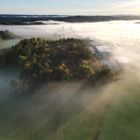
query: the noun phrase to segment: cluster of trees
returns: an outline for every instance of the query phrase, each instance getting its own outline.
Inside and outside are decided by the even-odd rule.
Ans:
[[[14,65],[20,67],[22,71],[21,76],[21,81],[23,81],[30,84],[27,85],[38,85],[48,81],[59,80],[76,80],[74,79],[80,80],[85,79],[90,81],[94,81],[98,79],[97,78],[106,76],[106,77],[110,75],[111,73],[109,69],[104,69],[101,65],[98,58],[92,54],[91,54],[90,50],[86,47],[86,45],[85,41],[78,39],[63,39],[56,41],[47,41],[43,39],[39,38],[34,38],[30,39],[27,39],[23,40],[15,46],[9,49],[3,50],[0,54],[0,63],[2,66],[5,65]],[[13,85],[16,85],[16,82],[12,82]]]
[[[7,40],[7,39],[11,39],[15,38],[15,35],[7,30],[3,31],[0,31],[0,39]]]

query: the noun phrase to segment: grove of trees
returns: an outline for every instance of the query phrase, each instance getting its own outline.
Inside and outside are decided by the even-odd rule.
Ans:
[[[31,39],[27,39],[23,40],[15,46],[9,49],[2,50],[0,54],[0,64],[2,67],[5,66],[15,66],[20,68],[21,70],[21,78],[20,76],[21,81],[19,83],[23,85],[22,87],[26,87],[39,85],[45,82],[51,81],[66,80],[85,80],[94,82],[98,79],[104,77],[108,78],[111,74],[111,72],[108,68],[104,68],[100,63],[99,59],[95,55],[91,54],[90,50],[86,47],[86,43],[84,40],[76,39],[63,39],[56,41],[49,41],[39,38],[33,38]],[[16,84],[13,80],[12,84],[16,86]],[[24,85],[26,82],[28,86]]]

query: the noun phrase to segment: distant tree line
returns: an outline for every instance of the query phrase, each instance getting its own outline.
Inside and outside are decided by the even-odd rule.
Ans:
[[[120,15],[114,16],[65,16],[49,15],[39,15],[41,16],[35,15],[0,15],[0,24],[7,25],[29,25],[42,24],[44,23],[40,21],[47,21],[52,20],[56,21],[73,22],[71,23],[78,22],[94,22],[105,21],[122,20],[140,20],[140,16],[134,16],[128,15],[120,16],[122,15],[118,16]]]

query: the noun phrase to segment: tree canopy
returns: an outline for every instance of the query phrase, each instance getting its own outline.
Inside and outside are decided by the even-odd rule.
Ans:
[[[107,70],[103,72],[103,67],[100,63],[99,59],[95,55],[91,54],[90,50],[89,50],[85,41],[84,40],[76,39],[63,39],[56,41],[49,41],[39,38],[34,38],[30,39],[27,39],[23,40],[15,46],[9,49],[3,50],[0,55],[0,61],[1,65],[14,65],[20,67],[21,71],[21,81],[25,81],[30,84],[35,85],[50,81],[65,80],[83,80],[94,81],[102,75],[103,76],[101,77],[106,76],[106,77],[111,73],[109,69],[105,69]]]

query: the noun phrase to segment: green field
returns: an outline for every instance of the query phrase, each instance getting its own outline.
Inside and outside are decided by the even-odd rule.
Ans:
[[[117,92],[120,94],[113,102],[104,121],[104,124],[100,135],[99,140],[139,140],[140,138],[140,89],[139,80],[138,78],[134,78],[130,80],[128,80],[126,85],[122,86],[122,88],[117,90],[116,92]]]
[[[139,132],[140,128],[140,97],[139,93],[140,89],[139,82],[134,79],[126,81],[117,82],[97,88],[91,88],[85,86],[84,82],[78,83],[77,82],[73,83],[68,82],[64,83],[51,83],[47,85],[40,90],[36,93],[31,95],[17,95],[13,93],[11,94],[0,93],[0,140],[140,140],[140,134]],[[7,78],[6,79],[6,75],[2,82],[4,82]],[[8,71],[9,75],[11,73]],[[7,73],[7,77],[9,76]]]

